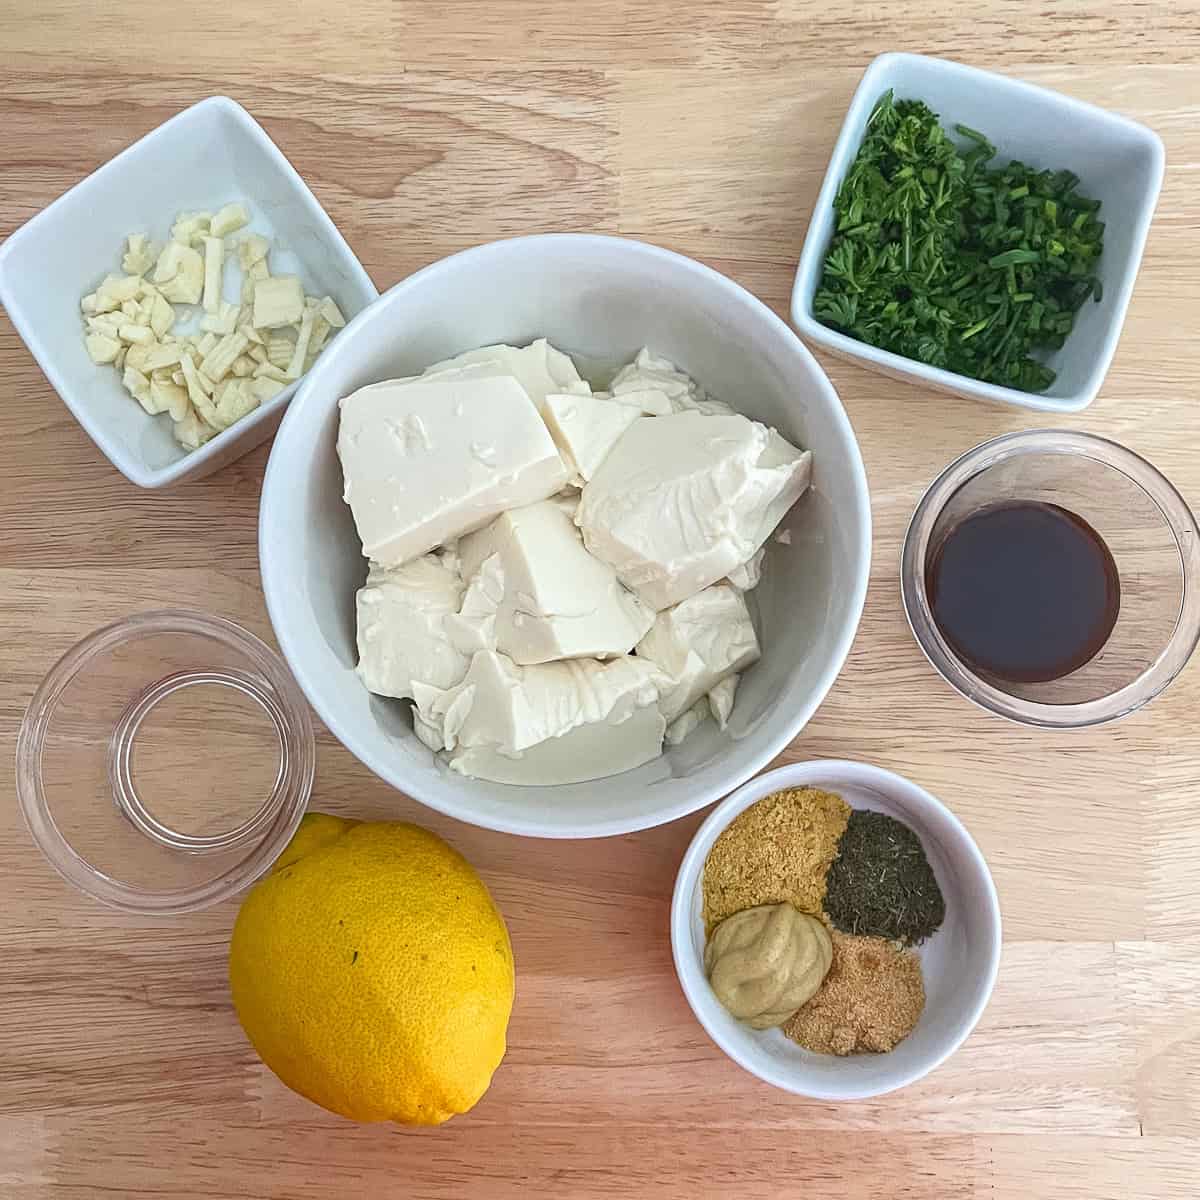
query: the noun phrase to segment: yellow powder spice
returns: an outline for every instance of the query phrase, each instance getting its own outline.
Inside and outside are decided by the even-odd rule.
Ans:
[[[822,918],[827,873],[852,810],[838,795],[812,788],[796,788],[774,793],[742,812],[719,836],[708,855],[703,876],[703,915],[708,935],[727,917],[750,907],[788,902],[801,911]]]

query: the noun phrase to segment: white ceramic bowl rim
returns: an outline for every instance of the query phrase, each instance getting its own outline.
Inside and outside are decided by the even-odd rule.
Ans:
[[[692,1011],[713,1042],[744,1070],[783,1090],[815,1099],[835,1101],[865,1099],[898,1090],[927,1075],[952,1055],[972,1032],[989,1001],[998,974],[1002,942],[999,900],[987,863],[968,831],[951,811],[924,788],[887,769],[852,760],[815,760],[781,767],[751,779],[714,808],[694,836],[678,869],[670,916],[672,951],[677,977]],[[834,777],[849,778],[880,793],[902,792],[916,798],[950,828],[958,840],[956,846],[976,878],[983,883],[986,918],[994,933],[977,1000],[957,1032],[940,1045],[938,1052],[910,1070],[894,1075],[885,1087],[828,1089],[801,1085],[785,1066],[751,1064],[708,1018],[702,994],[709,1005],[718,1005],[692,943],[693,898],[709,853],[719,835],[737,815],[761,799],[786,787],[816,786]]]
[[[279,446],[322,380],[322,367],[332,367],[353,343],[356,331],[393,295],[418,288],[426,277],[453,262],[477,261],[523,249],[533,256],[544,242],[567,243],[586,249],[633,247],[686,270],[725,293],[730,303],[751,309],[806,361],[828,396],[828,419],[835,423],[848,451],[844,468],[854,474],[862,504],[856,551],[863,563],[870,563],[871,517],[865,469],[850,422],[828,378],[797,334],[770,308],[734,281],[693,259],[639,240],[595,234],[551,233],[504,239],[469,248],[432,263],[392,287],[353,319],[327,349],[306,378],[283,419],[275,445]],[[807,701],[788,715],[754,764],[745,765],[733,781],[717,781],[698,788],[686,798],[633,818],[600,818],[566,829],[546,828],[527,818],[481,817],[467,804],[446,798],[415,782],[405,791],[430,809],[475,825],[517,835],[562,838],[616,836],[668,823],[715,802],[783,751],[823,701],[847,658],[859,625],[867,591],[869,570],[857,573],[847,609],[825,669]],[[289,591],[272,583],[278,574],[273,543],[260,519],[259,530],[260,569],[266,606],[279,646],[296,679],[327,728],[378,777],[394,786],[388,762],[365,748],[355,732],[333,707],[325,703],[310,669],[290,609]],[[284,486],[285,466],[273,448],[262,487],[263,502],[272,490]]]

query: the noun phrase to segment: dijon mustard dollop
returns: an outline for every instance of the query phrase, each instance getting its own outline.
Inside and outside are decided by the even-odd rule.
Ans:
[[[714,991],[726,1010],[755,1029],[765,1029],[783,1024],[814,995],[826,976],[833,956],[830,934],[820,921],[785,903],[748,908],[727,918],[715,929],[705,948],[705,968]]]

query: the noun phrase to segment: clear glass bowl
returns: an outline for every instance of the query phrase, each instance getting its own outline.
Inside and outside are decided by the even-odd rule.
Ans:
[[[315,760],[314,737],[307,704],[280,658],[256,637],[225,619],[190,611],[170,610],[137,614],[93,632],[67,652],[48,673],[29,704],[17,740],[17,792],[32,837],[57,871],[86,894],[125,911],[166,915],[198,910],[230,897],[263,874],[287,844],[303,814],[311,791]]]
[[[1106,439],[1070,431],[1044,430],[1008,434],[982,444],[954,461],[931,485],[917,507],[906,535],[901,562],[902,599],[913,634],[933,666],[966,698],[988,710],[1023,724],[1059,728],[1090,726],[1125,716],[1158,695],[1183,669],[1200,639],[1200,555],[1195,517],[1174,487],[1155,467],[1131,451]],[[926,590],[926,569],[948,531],[970,514],[986,506],[1009,499],[1054,503],[1082,517],[1106,541],[1120,576],[1120,611],[1109,639],[1093,659],[1064,677],[1041,683],[1015,683],[977,674],[956,655],[934,623]]]

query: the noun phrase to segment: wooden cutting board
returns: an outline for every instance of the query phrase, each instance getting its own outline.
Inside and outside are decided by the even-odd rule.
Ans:
[[[1194,1197],[1200,1171],[1200,747],[1200,671],[1194,666],[1152,707],[1111,728],[1071,734],[1029,732],[983,715],[952,694],[925,663],[903,623],[896,573],[900,536],[922,488],[951,457],[993,434],[1040,424],[1036,417],[949,399],[823,359],[859,433],[873,491],[876,539],[871,591],[855,650],[827,702],[784,758],[859,757],[909,775],[955,808],[989,856],[1004,907],[1006,946],[997,993],[978,1030],[954,1060],[919,1085],[875,1102],[836,1106],[790,1098],[746,1076],[710,1044],[682,999],[671,967],[666,918],[675,867],[700,818],[602,843],[537,843],[456,825],[391,792],[322,732],[314,804],[344,814],[417,818],[449,837],[483,872],[510,921],[520,976],[509,1054],[484,1102],[440,1131],[352,1126],[293,1097],[256,1061],[230,1013],[223,964],[234,904],[188,918],[150,923],[107,911],[67,889],[32,850],[6,777],[0,807],[0,1195],[13,1200],[302,1198],[759,1197],[1063,1200]],[[0,236],[7,234],[100,162],[196,98],[223,91],[247,105],[296,164],[382,289],[443,254],[489,239],[540,230],[592,230],[646,237],[727,272],[783,314],[807,218],[845,107],[866,62],[885,49],[933,52],[1029,78],[1148,122],[1167,143],[1167,179],[1119,351],[1099,401],[1069,425],[1117,438],[1160,465],[1195,506],[1200,502],[1200,346],[1195,327],[1200,305],[1200,6],[1115,0],[1039,6],[1010,0],[966,7],[943,0],[834,7],[811,0],[743,0],[723,5],[642,0],[259,3],[221,7],[9,1],[0,22]],[[49,664],[84,632],[132,610],[184,602],[225,614],[269,638],[256,570],[256,509],[266,447],[209,480],[168,494],[140,493],[110,468],[47,384],[5,316],[0,321],[0,736],[8,762],[21,712]]]

